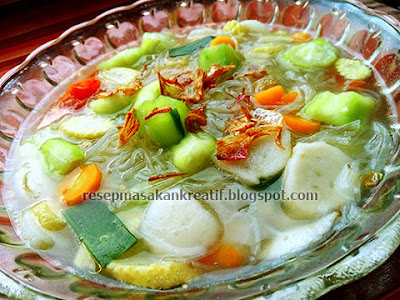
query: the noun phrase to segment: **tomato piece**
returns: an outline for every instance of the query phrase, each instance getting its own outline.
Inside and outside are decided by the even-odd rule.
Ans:
[[[69,87],[67,91],[60,100],[60,103],[64,106],[71,106],[75,108],[73,109],[78,109],[84,106],[89,98],[97,92],[101,84],[100,80],[94,77],[89,78],[77,83],[73,84]]]
[[[100,85],[100,80],[96,79],[97,78],[92,77],[72,85],[71,84],[70,91],[70,95],[76,99],[79,100],[83,100],[91,96],[92,95],[99,89]]]

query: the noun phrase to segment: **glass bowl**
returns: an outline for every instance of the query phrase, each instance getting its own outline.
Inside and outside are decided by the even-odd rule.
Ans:
[[[57,39],[38,48],[19,66],[8,72],[0,81],[0,164],[2,197],[7,194],[7,188],[3,183],[3,177],[7,170],[7,155],[13,140],[19,138],[18,129],[43,98],[58,85],[67,84],[70,78],[105,57],[134,44],[145,31],[159,31],[167,27],[173,30],[205,23],[219,23],[234,19],[240,20],[253,19],[273,25],[281,25],[323,36],[335,44],[369,61],[376,68],[384,83],[382,89],[390,100],[389,117],[393,130],[397,132],[399,128],[397,111],[400,107],[400,69],[399,60],[400,38],[400,22],[393,17],[369,9],[358,1],[321,0],[299,1],[235,0],[217,1],[201,0],[197,1],[143,0],[128,6],[113,9],[88,22],[70,28]],[[266,298],[315,298],[341,285],[365,275],[384,262],[400,243],[400,208],[398,179],[400,170],[398,163],[400,153],[397,149],[385,171],[384,180],[374,189],[370,198],[361,205],[365,213],[362,219],[357,219],[342,230],[324,238],[320,243],[287,259],[284,263],[263,263],[250,270],[238,279],[227,279],[201,286],[191,285],[167,291],[151,290],[124,285],[108,279],[101,280],[82,278],[59,266],[56,261],[46,261],[26,247],[13,230],[1,196],[0,201],[0,293],[16,298],[42,298],[51,297],[67,299],[108,298],[139,299],[206,298],[233,299],[262,295]]]

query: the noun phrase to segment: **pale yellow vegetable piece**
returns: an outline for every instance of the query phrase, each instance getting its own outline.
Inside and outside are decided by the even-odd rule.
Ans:
[[[135,80],[139,77],[140,73],[139,71],[129,68],[119,67],[115,67],[117,68],[112,68],[108,70],[103,70],[99,72],[98,76],[102,82],[106,84],[107,87],[111,87],[115,89],[123,87],[129,87],[135,85]]]
[[[364,80],[371,76],[372,72],[370,68],[363,63],[362,61],[358,60],[343,58],[341,58],[336,61],[335,66],[340,75],[350,80]]]
[[[147,207],[138,203],[138,206],[128,210],[119,212],[116,214],[118,217],[133,234],[137,234],[139,231],[140,225],[143,219],[143,216]],[[138,202],[139,202],[139,200],[134,200]],[[132,248],[136,248],[136,245],[135,247]]]
[[[235,20],[232,20],[227,22],[223,28],[223,32],[231,34],[235,36],[244,36],[250,33],[257,33],[262,35],[271,34],[276,34],[272,32],[271,32],[267,25],[261,22],[254,20],[246,20],[239,22]]]
[[[159,80],[154,80],[141,88],[133,97],[132,99],[132,103],[134,103],[134,108],[138,108],[143,102],[148,100],[153,101],[155,101],[161,94],[160,85]]]
[[[168,289],[179,285],[186,284],[192,279],[199,275],[198,271],[186,263],[176,262],[166,262],[157,264],[155,263],[147,265],[132,264],[129,258],[121,260],[115,260],[109,263],[103,271],[104,274],[126,283],[143,287],[157,289]]]
[[[43,250],[47,250],[51,248],[55,245],[55,241],[53,239],[39,224],[36,218],[29,207],[22,213],[19,227],[22,238],[27,242],[29,246],[35,249]]]
[[[32,207],[31,210],[34,215],[37,219],[40,225],[44,228],[50,231],[58,231],[63,229],[66,225],[66,223],[51,209],[49,205],[46,201],[42,201]]]
[[[62,122],[59,128],[64,134],[74,138],[83,139],[91,139],[98,138],[102,136],[109,130],[113,127],[113,123],[108,119],[98,117],[89,115],[80,115],[78,116],[73,116],[67,119]]]
[[[257,47],[255,48],[250,51],[252,53],[257,53],[269,55],[273,55],[278,53],[286,48],[287,47],[285,47],[281,45],[270,44],[265,46]]]
[[[270,34],[261,36],[258,40],[259,43],[289,43],[293,42],[293,38],[291,37],[290,36],[277,34],[276,33],[274,34]]]
[[[233,35],[242,36],[246,35],[248,33],[248,29],[239,22],[235,20],[231,20],[226,23],[223,28],[223,32],[228,33]]]

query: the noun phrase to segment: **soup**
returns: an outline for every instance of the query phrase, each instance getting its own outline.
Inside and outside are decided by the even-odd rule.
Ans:
[[[284,260],[323,240],[329,232],[341,229],[361,214],[357,204],[378,185],[397,139],[390,130],[386,116],[388,105],[371,67],[364,61],[352,57],[323,38],[314,38],[308,33],[290,31],[284,28],[270,28],[256,21],[230,21],[222,26],[204,26],[178,32],[145,33],[139,46],[127,49],[94,66],[93,72],[64,88],[60,97],[50,99],[53,105],[40,111],[41,123],[30,130],[25,139],[15,142],[7,182],[13,192],[8,195],[7,208],[20,236],[44,257],[56,258],[83,276],[105,276],[130,284],[152,289],[169,289],[216,276],[240,276],[241,272],[268,260]]]

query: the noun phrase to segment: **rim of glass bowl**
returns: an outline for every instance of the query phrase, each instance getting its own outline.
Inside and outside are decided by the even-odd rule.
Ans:
[[[329,237],[312,251],[305,251],[300,257],[288,259],[285,264],[267,268],[261,264],[258,271],[249,272],[241,279],[214,283],[204,287],[182,288],[164,291],[132,288],[104,286],[67,274],[53,267],[46,266],[57,274],[52,279],[41,278],[34,272],[19,271],[21,264],[16,263],[16,258],[26,257],[32,251],[28,248],[0,246],[0,269],[23,285],[39,292],[58,297],[75,296],[83,291],[96,296],[101,295],[119,296],[134,293],[138,296],[166,297],[180,295],[202,298],[216,294],[223,299],[239,298],[276,290],[289,284],[308,277],[348,256],[362,245],[374,239],[378,230],[382,230],[397,213],[400,209],[400,201],[392,201],[397,190],[396,183],[398,177],[397,168],[385,176],[388,176],[369,203],[369,207],[372,211],[376,202],[383,206],[380,211],[369,215],[367,224],[351,224],[340,232]],[[87,22],[71,27],[58,38],[43,45],[32,52],[23,63],[6,73],[0,80],[0,99],[8,111],[9,100],[13,105],[17,101],[18,112],[13,111],[21,118],[13,117],[22,121],[41,99],[36,99],[37,95],[31,95],[24,101],[16,97],[30,77],[38,78],[45,71],[40,63],[47,60],[49,66],[53,54],[67,53],[77,70],[82,69],[85,61],[74,52],[76,61],[73,60],[72,49],[79,44],[83,44],[91,35],[102,36],[101,41],[108,54],[112,51],[111,43],[103,38],[106,31],[122,21],[128,20],[135,25],[134,31],[137,37],[141,35],[146,27],[157,29],[157,22],[166,17],[169,27],[178,26],[176,10],[180,7],[190,7],[196,3],[202,3],[205,8],[202,12],[202,21],[212,20],[209,14],[215,2],[224,3],[223,1],[194,1],[196,2],[142,0],[127,6],[112,9]],[[330,25],[322,25],[321,16],[332,16],[326,23],[335,25],[330,30],[341,30],[342,36],[337,36],[336,45],[350,41],[350,22],[341,27],[340,21],[348,16],[358,17],[359,25],[351,20],[351,26],[355,26],[352,33],[359,31],[365,24],[369,24],[364,41],[366,49],[369,42],[377,37],[381,39],[370,52],[368,59],[372,64],[376,65],[389,54],[396,53],[400,46],[400,22],[382,12],[373,11],[360,2],[353,0],[346,1],[334,0],[329,2],[333,4],[328,10],[325,0],[312,0],[308,1],[276,1],[285,8],[278,9],[276,5],[269,23],[274,24],[279,16],[283,15],[287,6],[293,5],[305,10],[297,16],[310,19],[309,23],[300,22],[295,24],[306,31],[315,30],[320,33]],[[394,79],[386,74],[389,69],[383,69],[382,75],[391,85],[384,90],[398,101],[400,81],[398,77]],[[0,147],[5,148],[5,155],[16,132],[12,128],[0,126]],[[246,9],[251,1],[241,1],[235,19],[245,19]],[[393,127],[396,131],[397,115],[396,110],[393,106]],[[397,162],[399,155],[398,150],[393,156],[392,165]],[[383,36],[382,32],[390,32],[389,36],[397,36],[397,40]],[[5,120],[8,115],[2,114],[0,119]],[[305,13],[309,6],[315,9]],[[379,202],[382,198],[386,199],[385,203]],[[383,42],[389,39],[390,45]],[[13,262],[7,261],[11,257]]]

